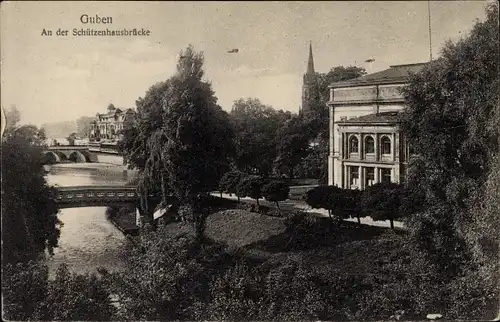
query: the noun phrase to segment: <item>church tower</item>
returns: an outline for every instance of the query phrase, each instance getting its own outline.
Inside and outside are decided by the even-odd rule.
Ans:
[[[314,65],[312,49],[312,43],[310,43],[309,55],[306,74],[303,75],[302,97],[302,101],[301,112],[306,114],[309,110],[308,102],[311,94],[311,91],[316,84],[316,77],[314,69]]]

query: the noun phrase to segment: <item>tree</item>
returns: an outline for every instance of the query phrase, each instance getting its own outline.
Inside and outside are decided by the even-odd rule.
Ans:
[[[83,116],[81,117],[80,117],[76,120],[77,128],[76,134],[80,137],[87,137],[89,134],[91,128],[91,124],[94,120],[94,118],[92,117]]]
[[[311,133],[308,128],[304,124],[301,116],[294,116],[288,120],[278,132],[277,151],[277,156],[274,163],[278,169],[287,169],[289,178],[294,178],[296,166],[309,154],[309,143],[311,139]]]
[[[136,139],[129,138],[130,128],[124,132],[124,142],[121,147],[131,165],[139,168],[140,172],[139,188],[144,201],[149,195],[150,188],[160,189],[165,206],[172,193],[179,201],[182,210],[195,225],[198,237],[201,238],[207,213],[206,209],[201,209],[202,199],[215,189],[223,173],[230,169],[228,157],[231,153],[231,138],[233,137],[228,115],[218,105],[210,84],[203,80],[203,54],[195,52],[191,45],[181,53],[177,66],[177,73],[165,82],[154,85],[146,94],[145,98],[137,100],[137,109],[138,113]]]
[[[20,121],[20,113],[16,105],[12,105],[10,109],[6,111],[5,112],[5,128],[11,128],[17,125]]]
[[[235,130],[235,162],[238,169],[243,172],[261,175],[265,177],[271,173],[274,161],[276,157],[276,150],[277,132],[284,122],[291,117],[291,112],[276,111],[272,107],[265,105],[255,98],[245,99],[240,99],[234,102],[230,114]]]
[[[191,234],[173,234],[161,226],[157,231],[141,234],[138,248],[133,249],[130,257],[130,270],[122,272],[111,273],[108,277],[110,287],[122,305],[117,320],[196,320],[194,314],[201,311],[192,306],[196,302],[202,302],[204,298],[211,294],[210,282],[212,278],[221,272],[221,268],[231,262],[225,252],[225,246],[220,244],[209,241],[200,245]],[[200,307],[202,313],[205,307]]]
[[[328,210],[329,217],[333,220],[333,215],[340,219],[346,218],[352,215],[355,211],[353,193],[339,187],[333,186],[320,185],[308,191],[305,199],[309,206],[313,208],[322,208]]]
[[[103,280],[94,274],[90,275],[84,275],[72,274],[68,269],[66,265],[62,264],[56,272],[55,279],[48,282],[45,298],[38,305],[35,316],[37,320],[45,320],[60,321],[77,320],[82,321],[111,320],[114,316],[116,309],[111,303],[109,290]]]
[[[262,186],[262,177],[257,175],[249,175],[243,177],[240,181],[237,188],[236,195],[239,197],[247,197],[247,196],[256,200],[258,207],[259,205],[259,200],[262,196],[261,188]]]
[[[42,131],[31,125],[19,126],[11,124],[6,130],[2,139],[2,255],[3,263],[25,261],[33,259],[42,254],[47,248],[50,253],[57,244],[59,233],[59,222],[57,218],[58,208],[55,202],[55,190],[46,183],[45,172],[42,165],[42,154],[45,139]]]
[[[285,182],[281,181],[274,180],[262,186],[262,194],[265,199],[271,202],[275,202],[279,210],[279,203],[277,202],[287,200],[289,196],[289,186]]]
[[[443,268],[445,276],[455,276],[467,264],[470,253],[465,241],[465,233],[479,202],[482,198],[485,183],[491,168],[494,155],[498,153],[499,141],[500,116],[498,111],[499,65],[499,48],[498,3],[493,3],[487,7],[487,19],[483,22],[477,22],[468,36],[455,43],[447,42],[442,51],[442,57],[430,63],[419,73],[412,76],[408,85],[403,92],[408,107],[402,115],[402,130],[416,154],[411,163],[408,185],[418,187],[425,196],[424,211],[415,214],[409,218],[407,225],[415,238],[431,258]]]
[[[329,142],[329,130],[328,126],[329,112],[327,103],[329,100],[329,85],[335,82],[344,81],[362,76],[367,73],[363,68],[352,66],[338,66],[333,68],[326,74],[316,73],[316,86],[311,87],[311,94],[308,99],[309,112],[304,114],[300,114],[284,125],[280,131],[279,138],[277,145],[278,153],[276,161],[276,167],[286,166],[293,176],[296,168],[300,176],[313,176],[326,183],[328,173],[327,162]]]
[[[245,175],[245,174],[237,170],[231,170],[233,171],[226,172],[222,177],[219,183],[219,190],[222,192],[220,193],[225,192],[230,194],[234,193],[236,194],[237,189],[238,185],[241,180]],[[238,195],[238,202],[240,201],[240,197]]]
[[[344,194],[345,202],[344,200],[346,216],[353,218],[357,218],[358,223],[360,223],[360,217],[364,216],[361,207],[361,203],[363,191],[356,189],[344,189]]]
[[[74,132],[70,134],[67,138],[67,140],[70,146],[74,146],[75,145],[75,141],[77,136],[76,132]]]
[[[402,185],[394,183],[378,183],[368,187],[363,192],[361,203],[362,211],[376,221],[383,221],[388,220],[390,221],[391,229],[394,229],[394,220],[401,218],[404,214],[400,211],[402,202],[402,198],[404,194],[403,187]]]

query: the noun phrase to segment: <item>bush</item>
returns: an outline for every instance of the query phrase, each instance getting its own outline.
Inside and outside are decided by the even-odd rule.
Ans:
[[[141,234],[138,248],[133,250],[129,257],[130,261],[130,269],[125,272],[110,273],[110,283],[121,304],[121,310],[118,315],[119,320],[193,320],[200,313],[195,303],[205,303],[210,295],[210,281],[221,272],[225,270],[225,266],[231,264],[231,259],[225,251],[225,245],[206,240],[200,244],[194,235],[189,234],[173,236],[167,227],[161,226],[157,231]]]
[[[262,184],[262,177],[255,175],[248,175],[250,176],[245,176],[241,178],[240,182],[238,184],[236,191],[236,195],[239,197],[249,197],[255,199],[259,206],[259,200],[262,196],[261,190]]]
[[[4,268],[2,285],[4,317],[9,320],[79,320],[112,320],[115,311],[110,301],[110,295],[103,280],[94,275],[83,275],[71,274],[65,265],[60,266],[53,281],[48,280],[48,270],[45,265],[33,261],[26,263],[19,263],[15,265],[8,265]]]
[[[245,174],[237,170],[233,170],[233,171],[228,172],[223,175],[219,183],[219,189],[221,192],[225,192],[230,194],[234,193],[236,194],[238,186],[238,185],[241,180],[245,175]],[[240,197],[237,194],[238,200],[238,202]]]
[[[55,280],[49,282],[47,296],[38,308],[37,319],[44,320],[89,321],[90,320],[109,321],[114,317],[115,311],[115,307],[111,304],[110,293],[102,279],[95,275],[85,275],[71,274],[64,264],[58,268],[56,275]]]
[[[320,208],[327,209],[331,220],[333,215],[338,219],[344,219],[350,217],[357,217],[359,222],[360,211],[359,206],[361,192],[357,190],[344,189],[334,186],[319,186],[310,190],[306,193],[305,200],[311,208]]]
[[[279,210],[279,202],[288,199],[290,190],[288,185],[282,181],[273,180],[262,187],[262,194],[266,200],[271,202],[275,202]]]
[[[381,221],[390,220],[391,228],[394,229],[394,225],[393,221],[399,218],[402,218],[404,214],[401,211],[405,194],[403,185],[394,183],[378,183],[371,186],[364,190],[361,201],[362,212],[376,221]]]
[[[328,234],[331,228],[331,222],[326,223],[326,221],[311,214],[299,211],[295,211],[288,215],[285,219],[284,223],[286,227],[286,233],[291,237],[285,247],[286,249],[306,249],[322,243],[322,242]]]

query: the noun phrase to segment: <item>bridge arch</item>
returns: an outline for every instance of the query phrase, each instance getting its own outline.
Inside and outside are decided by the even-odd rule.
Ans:
[[[87,152],[87,157],[85,154],[86,151],[74,151],[70,153],[68,159],[73,162],[81,163],[90,162],[90,156]]]
[[[43,163],[46,164],[53,164],[61,162],[61,157],[56,153],[52,151],[45,151],[43,154],[42,159],[43,157]]]

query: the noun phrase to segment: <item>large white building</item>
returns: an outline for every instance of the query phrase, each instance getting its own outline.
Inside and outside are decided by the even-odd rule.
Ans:
[[[392,66],[388,69],[347,81],[331,84],[329,105],[330,117],[329,130],[330,134],[328,168],[328,184],[344,188],[361,190],[370,185],[384,181],[399,182],[403,181],[407,170],[408,148],[400,132],[398,121],[398,112],[404,108],[404,99],[399,89],[407,83],[409,74],[418,72],[424,67],[425,63]]]
[[[118,139],[119,132],[123,129],[124,123],[128,117],[134,116],[135,111],[130,108],[124,111],[109,104],[107,111],[107,113],[103,114],[98,113],[95,118],[95,120],[91,123],[91,127],[89,137],[91,141],[100,141],[104,140],[115,141]]]

